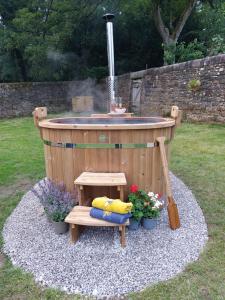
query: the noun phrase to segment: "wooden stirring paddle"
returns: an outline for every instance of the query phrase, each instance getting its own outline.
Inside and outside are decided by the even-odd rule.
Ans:
[[[180,222],[179,215],[178,211],[177,206],[173,198],[172,193],[169,176],[168,164],[167,161],[165,147],[165,137],[158,137],[156,140],[158,141],[160,150],[160,154],[163,168],[163,172],[166,186],[167,202],[167,208],[169,220],[170,227],[174,230],[180,227]]]

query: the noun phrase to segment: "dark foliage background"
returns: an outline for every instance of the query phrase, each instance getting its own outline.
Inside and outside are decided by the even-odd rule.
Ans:
[[[89,77],[101,78],[107,75],[106,31],[102,16],[105,11],[112,11],[117,13],[114,24],[115,57],[117,74],[159,66],[166,62],[168,63],[179,62],[225,52],[225,1],[198,1],[183,29],[176,45],[162,45],[162,39],[154,23],[153,12],[155,3],[160,5],[164,21],[172,30],[190,0],[164,0],[160,1],[146,0],[117,0],[111,1],[99,0],[95,1],[89,0],[81,0],[77,1],[71,0],[0,0],[0,82],[27,81],[51,81],[81,79]],[[170,62],[171,52],[173,58]]]

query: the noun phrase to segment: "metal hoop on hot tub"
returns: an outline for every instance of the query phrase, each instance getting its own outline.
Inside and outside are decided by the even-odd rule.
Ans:
[[[102,143],[70,143],[54,142],[46,140],[43,140],[44,144],[53,147],[65,148],[78,149],[133,149],[138,148],[136,149],[145,148],[149,148],[158,147],[159,145],[160,144],[156,141],[157,142],[141,143],[135,143],[123,144],[119,143],[111,144],[113,143],[108,144]],[[165,144],[169,144],[171,140],[167,140],[166,139]]]

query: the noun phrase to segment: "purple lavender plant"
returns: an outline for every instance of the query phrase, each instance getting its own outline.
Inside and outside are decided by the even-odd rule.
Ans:
[[[74,195],[70,193],[65,190],[65,186],[63,183],[57,184],[52,181],[49,179],[44,179],[44,180],[40,182],[35,190],[33,187],[32,191],[34,194],[40,201],[43,206],[46,213],[53,221],[58,222],[62,222],[71,210],[75,204],[75,199],[76,199],[75,195]]]

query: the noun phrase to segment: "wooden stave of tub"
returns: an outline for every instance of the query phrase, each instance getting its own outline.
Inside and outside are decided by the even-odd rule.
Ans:
[[[164,194],[165,190],[162,167],[160,156],[159,147],[130,149],[78,149],[54,147],[45,144],[44,147],[45,158],[46,176],[50,179],[58,183],[63,182],[69,192],[74,191],[74,181],[83,171],[94,172],[124,172],[126,176],[128,185],[125,188],[125,199],[129,192],[129,186],[134,183],[141,189],[157,193]],[[83,125],[57,124],[47,120],[40,121],[39,126],[43,140],[59,143],[99,143],[100,136],[107,136],[106,143],[119,144],[133,143],[138,144],[155,142],[157,137],[165,136],[167,140],[171,142],[173,137],[175,125],[174,119],[168,118],[162,122],[149,124],[127,125]],[[112,198],[118,198],[118,193],[115,188],[85,187],[85,197],[90,200],[97,196],[107,195]],[[165,145],[168,159],[169,161],[169,143]]]

